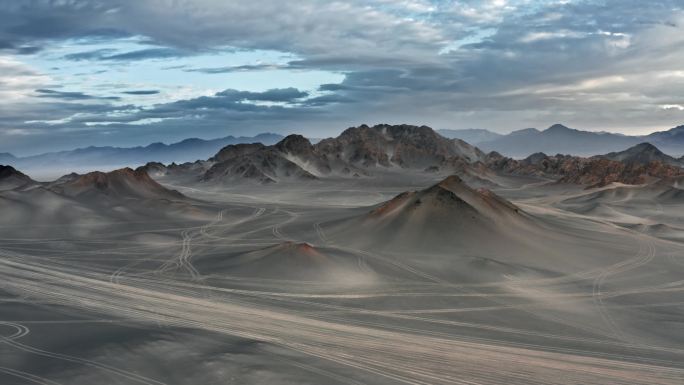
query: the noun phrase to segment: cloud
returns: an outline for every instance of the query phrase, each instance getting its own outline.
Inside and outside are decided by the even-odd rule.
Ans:
[[[307,99],[303,103],[304,105],[311,106],[324,106],[332,104],[351,103],[356,100],[350,98],[346,96],[334,94],[327,94],[329,95],[324,95]]]
[[[112,96],[97,96],[86,94],[82,92],[70,92],[60,91],[49,89],[36,89],[34,93],[38,94],[37,97],[46,98],[50,98],[68,100],[120,100],[120,97]]]
[[[160,93],[160,91],[158,90],[129,90],[131,91],[126,91],[122,92],[123,94],[132,95],[155,95]]]
[[[34,46],[20,46],[22,47],[18,47],[14,48],[14,52],[19,55],[31,55],[41,51],[44,47]]]
[[[660,108],[664,110],[673,110],[684,111],[684,105],[676,104],[665,104],[660,106]]]
[[[520,40],[520,42],[525,43],[531,43],[544,40],[558,39],[577,38],[581,38],[585,36],[584,34],[578,32],[570,31],[551,31],[531,32],[523,36]]]
[[[242,65],[236,66],[216,67],[194,68],[187,68],[182,70],[188,72],[194,72],[208,74],[218,74],[229,73],[242,72],[261,71],[274,70],[287,69],[290,67],[287,65],[271,64],[256,64],[252,65]]]
[[[12,116],[6,116],[0,127],[4,124],[22,128],[48,128],[53,132],[60,130],[73,131],[93,131],[96,126],[107,126],[110,131],[140,122],[161,123],[157,126],[163,127],[170,119],[184,122],[193,121],[193,125],[202,120],[201,124],[211,124],[217,128],[230,121],[261,120],[278,120],[286,117],[290,119],[308,109],[309,114],[316,114],[305,101],[309,94],[294,88],[285,88],[256,92],[239,91],[230,89],[219,92],[211,96],[205,96],[158,104],[144,108],[131,105],[116,105],[108,102],[119,100],[113,97],[102,97],[90,95],[80,92],[70,92],[47,89],[39,89],[35,91],[39,97],[56,100],[43,106],[39,113],[28,113],[25,105]],[[93,100],[101,100],[102,104],[85,104]]]
[[[65,59],[75,61],[91,60],[104,61],[117,61],[124,62],[154,59],[160,59],[186,56],[187,54],[175,49],[165,48],[149,48],[121,53],[115,53],[118,51],[111,49],[101,49],[70,54],[64,56]]]
[[[442,42],[439,30],[428,23],[408,18],[403,14],[382,11],[380,7],[370,7],[360,2],[332,2],[320,0],[306,0],[295,2],[286,2],[271,0],[255,0],[248,2],[217,2],[213,0],[179,1],[170,5],[167,0],[151,0],[140,2],[121,0],[81,0],[68,2],[36,1],[27,6],[5,1],[0,4],[0,40],[20,43],[48,42],[57,39],[100,37],[144,36],[160,46],[185,52],[204,51],[222,47],[237,47],[243,49],[264,49],[295,53],[321,59],[355,56],[362,60],[367,56],[377,57],[393,55],[409,61],[434,51]],[[130,54],[118,59],[149,57],[150,52]],[[154,51],[157,57],[168,57],[172,51]]]
[[[93,50],[75,53],[65,55],[64,58],[68,60],[76,61],[91,60],[100,60],[104,57],[114,54],[116,50],[109,48],[103,48],[101,49]]]
[[[128,52],[101,57],[100,60],[127,61],[168,58],[184,56],[185,54],[176,49],[162,48],[148,48],[150,49],[145,49]]]
[[[217,93],[215,97],[237,102],[242,101],[264,101],[273,102],[292,103],[308,96],[308,92],[302,91],[292,87],[288,88],[272,89],[262,92],[258,92],[240,91],[232,89],[227,90]]]
[[[47,76],[42,74],[20,61],[8,56],[0,56],[0,112],[4,112],[3,103],[9,103],[14,100],[25,99],[35,88],[44,86],[52,80]]]

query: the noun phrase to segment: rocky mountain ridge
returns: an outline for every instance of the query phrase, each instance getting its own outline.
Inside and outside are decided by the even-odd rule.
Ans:
[[[298,182],[330,178],[370,177],[386,173],[416,173],[457,174],[472,184],[496,186],[496,175],[526,176],[595,187],[617,182],[632,184],[640,184],[652,179],[682,176],[679,160],[665,154],[649,143],[639,144],[625,150],[592,157],[535,153],[523,159],[510,158],[495,152],[486,153],[462,140],[445,138],[427,126],[384,125],[364,126],[348,128],[338,137],[325,139],[314,145],[301,135],[290,135],[274,145],[252,144],[239,144],[226,146],[206,161],[165,166],[159,163],[150,163],[144,167],[153,176],[183,174],[196,180],[211,183],[237,183],[248,180],[258,183]],[[563,131],[562,126],[553,129]]]

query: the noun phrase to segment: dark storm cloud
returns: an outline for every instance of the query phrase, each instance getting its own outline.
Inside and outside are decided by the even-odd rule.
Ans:
[[[13,42],[0,40],[0,53],[11,53],[19,55],[31,55],[36,53],[42,50],[42,47],[38,46],[16,46]]]
[[[43,49],[42,47],[34,46],[24,46],[16,48],[15,52],[20,55],[31,55],[36,53],[42,50]]]
[[[303,103],[304,105],[311,106],[324,106],[332,104],[347,103],[351,103],[355,101],[354,99],[342,95],[328,94],[330,95],[325,95],[307,99]]]
[[[101,58],[114,54],[117,51],[113,49],[98,49],[96,50],[86,51],[65,55],[65,59],[74,61],[91,60],[101,60]]]
[[[130,95],[155,95],[160,93],[160,91],[158,90],[132,90],[130,91],[126,91],[122,92],[122,93]]]
[[[76,38],[86,36],[99,36],[118,37],[126,35],[123,29],[120,29],[108,14],[114,9],[107,1],[86,1],[78,0],[65,2],[44,0],[25,1],[1,0],[0,6],[0,40],[11,41],[18,46],[28,42],[47,41],[64,38]]]
[[[231,73],[240,72],[261,71],[282,69],[286,69],[291,68],[287,65],[267,64],[257,64],[255,65],[247,65],[233,66],[221,67],[199,68],[192,68],[182,69],[186,72],[194,72],[208,74],[216,74]]]
[[[175,49],[161,48],[151,48],[149,49],[145,49],[128,52],[100,57],[99,60],[128,61],[140,60],[155,59],[168,58],[184,56],[185,54]]]
[[[166,0],[133,1],[125,0],[77,0],[65,2],[38,0],[26,4],[10,0],[1,0],[0,5],[0,40],[13,42],[18,45],[27,42],[79,37],[126,36],[143,36],[162,46],[191,51],[231,46],[246,49],[270,49],[326,57],[335,51],[330,47],[346,47],[338,56],[354,54],[360,60],[369,55],[376,57],[382,52],[406,58],[438,48],[440,37],[437,29],[390,14],[384,14],[362,4],[348,4],[316,0],[289,2],[270,0],[255,0],[248,2],[220,2],[205,0],[170,2]]]
[[[101,49],[70,54],[64,56],[65,59],[75,61],[89,60],[110,61],[118,61],[123,62],[143,60],[169,58],[186,56],[187,54],[175,49],[163,48],[147,48],[149,49],[144,49],[120,53],[114,53],[117,51],[110,49]]]
[[[138,121],[144,119],[173,119],[200,116],[205,120],[218,121],[228,115],[233,119],[238,118],[243,121],[246,117],[267,116],[283,114],[289,116],[293,116],[302,111],[295,106],[309,94],[291,87],[284,89],[273,89],[262,92],[251,92],[228,89],[217,93],[212,96],[203,96],[195,98],[180,100],[168,103],[158,104],[150,108],[142,109],[131,114],[113,117],[97,117],[83,116],[78,119],[84,122],[116,122],[125,123]],[[254,102],[263,102],[278,103],[284,105],[266,105],[254,104]],[[284,107],[290,104],[294,107]]]
[[[34,91],[38,94],[37,97],[45,98],[49,98],[69,100],[119,100],[119,97],[111,96],[101,97],[103,96],[95,96],[87,94],[80,92],[70,92],[60,91],[48,89],[38,89]]]
[[[284,102],[289,103],[294,102],[300,99],[307,97],[308,93],[292,87],[288,88],[272,89],[262,92],[256,92],[240,91],[231,89],[220,92],[216,94],[216,97],[223,98],[234,101],[242,101],[246,100],[259,101]]]

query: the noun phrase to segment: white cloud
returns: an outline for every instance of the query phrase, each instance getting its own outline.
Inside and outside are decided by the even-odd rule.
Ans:
[[[49,77],[41,74],[15,58],[10,56],[0,56],[0,98],[3,102],[20,100],[29,97],[34,90],[47,84],[51,81]]]
[[[684,105],[676,104],[665,104],[660,106],[660,108],[663,110],[673,110],[684,111]]]
[[[670,71],[663,71],[658,74],[658,77],[661,78],[665,79],[670,78],[676,78],[674,79],[684,78],[684,71],[678,70],[674,70]]]
[[[522,37],[519,41],[523,43],[530,43],[545,40],[557,39],[572,38],[581,38],[587,35],[586,34],[578,32],[566,30],[562,30],[560,31],[554,31],[550,32],[546,31],[540,32],[532,32],[527,34]]]
[[[585,79],[569,84],[542,84],[518,88],[514,90],[501,93],[500,95],[510,96],[517,95],[531,95],[535,94],[540,95],[555,94],[578,93],[580,92],[585,93],[591,91],[597,91],[603,88],[614,86],[620,84],[625,84],[629,81],[625,77],[617,75],[609,76],[595,78]]]

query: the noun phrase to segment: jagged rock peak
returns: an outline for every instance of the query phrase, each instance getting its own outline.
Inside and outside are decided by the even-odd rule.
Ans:
[[[312,151],[313,147],[311,143],[308,139],[301,135],[293,134],[289,135],[275,145],[278,150],[287,153],[297,154],[304,153],[308,153]]]

